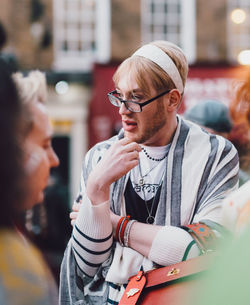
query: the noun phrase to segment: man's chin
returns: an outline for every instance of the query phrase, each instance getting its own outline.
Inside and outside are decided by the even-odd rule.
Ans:
[[[139,144],[142,143],[140,137],[136,134],[126,131],[125,130],[124,135],[125,137],[129,139],[133,142],[135,142]]]

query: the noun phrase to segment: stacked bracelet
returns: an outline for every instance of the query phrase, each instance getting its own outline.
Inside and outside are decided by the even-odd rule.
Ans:
[[[122,222],[125,218],[126,217],[121,217],[118,222],[116,228],[116,232],[115,236],[117,241],[119,241],[119,230]]]
[[[116,240],[120,242],[121,245],[124,245],[124,234],[125,230],[130,218],[129,214],[128,216],[125,217],[121,217],[117,225],[116,230]]]
[[[128,222],[126,228],[125,227],[124,238],[124,246],[126,247],[130,246],[128,245],[129,239],[129,234],[132,226],[135,221],[136,223],[136,220],[132,220]]]

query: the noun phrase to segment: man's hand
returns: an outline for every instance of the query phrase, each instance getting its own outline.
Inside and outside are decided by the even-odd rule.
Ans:
[[[141,147],[135,142],[131,142],[131,140],[127,138],[123,138],[117,142],[112,145],[107,151],[101,160],[96,166],[90,174],[87,183],[86,191],[88,197],[94,205],[99,204],[108,200],[109,198],[109,188],[112,183],[120,178],[129,172],[133,168],[138,165],[139,159],[139,152],[141,151]]]
[[[72,211],[69,216],[71,220],[71,224],[73,227],[76,221],[77,216],[79,212],[81,204],[81,202],[79,203],[74,203],[72,207]]]

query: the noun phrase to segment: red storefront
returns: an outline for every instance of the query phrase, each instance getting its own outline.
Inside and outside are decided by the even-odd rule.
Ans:
[[[196,66],[198,67],[190,67],[183,101],[179,112],[182,113],[188,108],[194,105],[204,99],[216,99],[228,105],[233,96],[233,91],[239,80],[243,79],[249,71],[249,68],[243,67],[217,67],[213,66],[211,67],[205,66],[207,67]],[[114,88],[112,80],[112,76],[118,65],[95,65],[93,72],[93,91],[91,100],[89,106],[89,117],[88,121],[89,135],[89,147],[100,141],[104,140],[115,134],[120,127],[120,117],[116,107],[111,105],[107,98],[107,93],[113,90]]]

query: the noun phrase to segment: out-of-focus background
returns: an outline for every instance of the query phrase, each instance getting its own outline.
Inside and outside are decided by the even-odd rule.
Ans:
[[[39,69],[46,72],[49,87],[48,108],[55,132],[53,140],[53,145],[61,161],[60,166],[51,173],[51,182],[46,194],[44,205],[37,206],[26,214],[26,226],[46,256],[57,279],[64,248],[71,233],[71,228],[68,214],[78,189],[82,160],[88,148],[116,133],[121,126],[117,110],[107,101],[107,93],[113,89],[112,76],[119,63],[127,57],[142,44],[153,40],[164,39],[169,40],[180,46],[187,56],[190,66],[186,89],[180,113],[182,113],[203,99],[216,99],[228,106],[232,98],[235,84],[246,76],[250,63],[250,0],[244,0],[82,0],[1,0],[0,19],[0,56],[5,58],[12,66],[13,70],[21,70],[26,72],[32,69]]]

